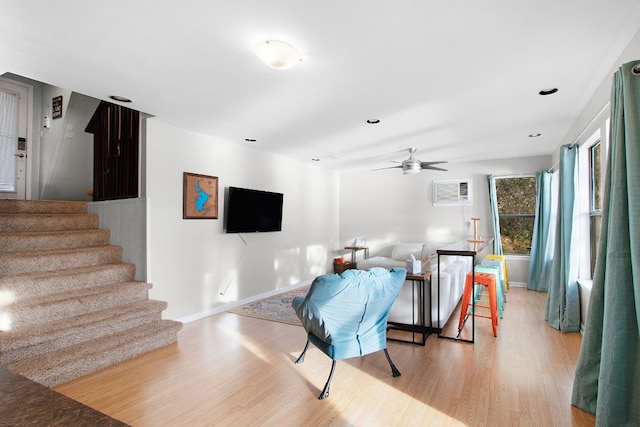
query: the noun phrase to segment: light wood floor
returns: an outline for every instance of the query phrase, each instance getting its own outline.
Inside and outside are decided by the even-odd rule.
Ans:
[[[512,287],[496,339],[491,333],[488,319],[476,319],[475,345],[429,336],[425,347],[389,341],[389,352],[403,376],[393,378],[383,352],[338,362],[329,399],[316,400],[329,372],[331,360],[311,345],[304,364],[293,364],[305,342],[305,332],[299,327],[225,313],[187,324],[178,336],[178,343],[136,359],[59,386],[55,390],[133,426],[463,426],[594,426],[594,417],[571,406],[570,401],[574,372],[581,340],[580,334],[563,334],[547,326],[544,317],[546,294]]]

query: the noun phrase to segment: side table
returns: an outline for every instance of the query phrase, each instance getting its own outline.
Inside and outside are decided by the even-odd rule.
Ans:
[[[406,281],[412,281],[412,324],[407,324],[395,322],[387,322],[388,329],[399,330],[411,333],[411,340],[387,337],[388,340],[416,344],[424,346],[426,343],[427,337],[431,334],[433,329],[431,311],[431,271],[414,274],[407,274]],[[425,288],[428,283],[429,309],[427,315],[426,292]],[[416,314],[416,300],[419,305]],[[428,314],[428,327],[426,318]]]
[[[344,249],[349,250],[351,250],[351,261],[353,265],[353,269],[357,267],[357,262],[356,258],[358,250],[359,251],[364,251],[364,257],[366,260],[369,256],[369,247],[367,246],[345,246]]]
[[[494,240],[493,236],[470,240],[464,240],[458,241],[437,249],[438,265],[438,270],[440,270],[440,260],[441,256],[467,256],[471,258],[471,265],[472,283],[475,283],[475,257],[490,246]],[[438,337],[463,342],[474,343],[475,339],[475,316],[471,316],[471,339],[461,338],[459,330],[456,336],[448,336],[443,334],[442,330],[446,325],[440,325],[440,275],[438,275],[437,292],[438,308],[437,323]],[[475,313],[475,298],[471,298],[471,310]]]
[[[348,261],[340,262],[334,261],[334,273],[339,274],[343,273],[345,270],[354,268],[353,267],[353,263]]]

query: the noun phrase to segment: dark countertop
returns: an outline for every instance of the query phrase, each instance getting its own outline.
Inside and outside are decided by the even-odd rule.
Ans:
[[[108,416],[85,405],[26,378],[15,374],[0,365],[0,426],[87,426],[124,427],[128,425]]]
[[[488,246],[493,243],[493,237],[480,237],[484,241],[478,242],[467,240],[461,240],[441,247],[436,250],[439,255],[463,255],[468,256],[475,255],[480,252]]]

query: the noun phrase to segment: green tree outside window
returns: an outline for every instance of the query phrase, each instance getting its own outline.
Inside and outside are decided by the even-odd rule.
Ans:
[[[530,251],[535,217],[536,199],[536,180],[534,176],[528,177],[502,178],[496,178],[496,190],[503,254],[529,255]]]

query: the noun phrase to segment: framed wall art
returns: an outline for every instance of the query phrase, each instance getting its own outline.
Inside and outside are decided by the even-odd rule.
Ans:
[[[184,172],[183,177],[183,219],[218,219],[218,177],[192,173]]]
[[[60,96],[54,97],[52,100],[52,119],[57,119],[62,117],[63,103],[63,98],[61,94]]]

